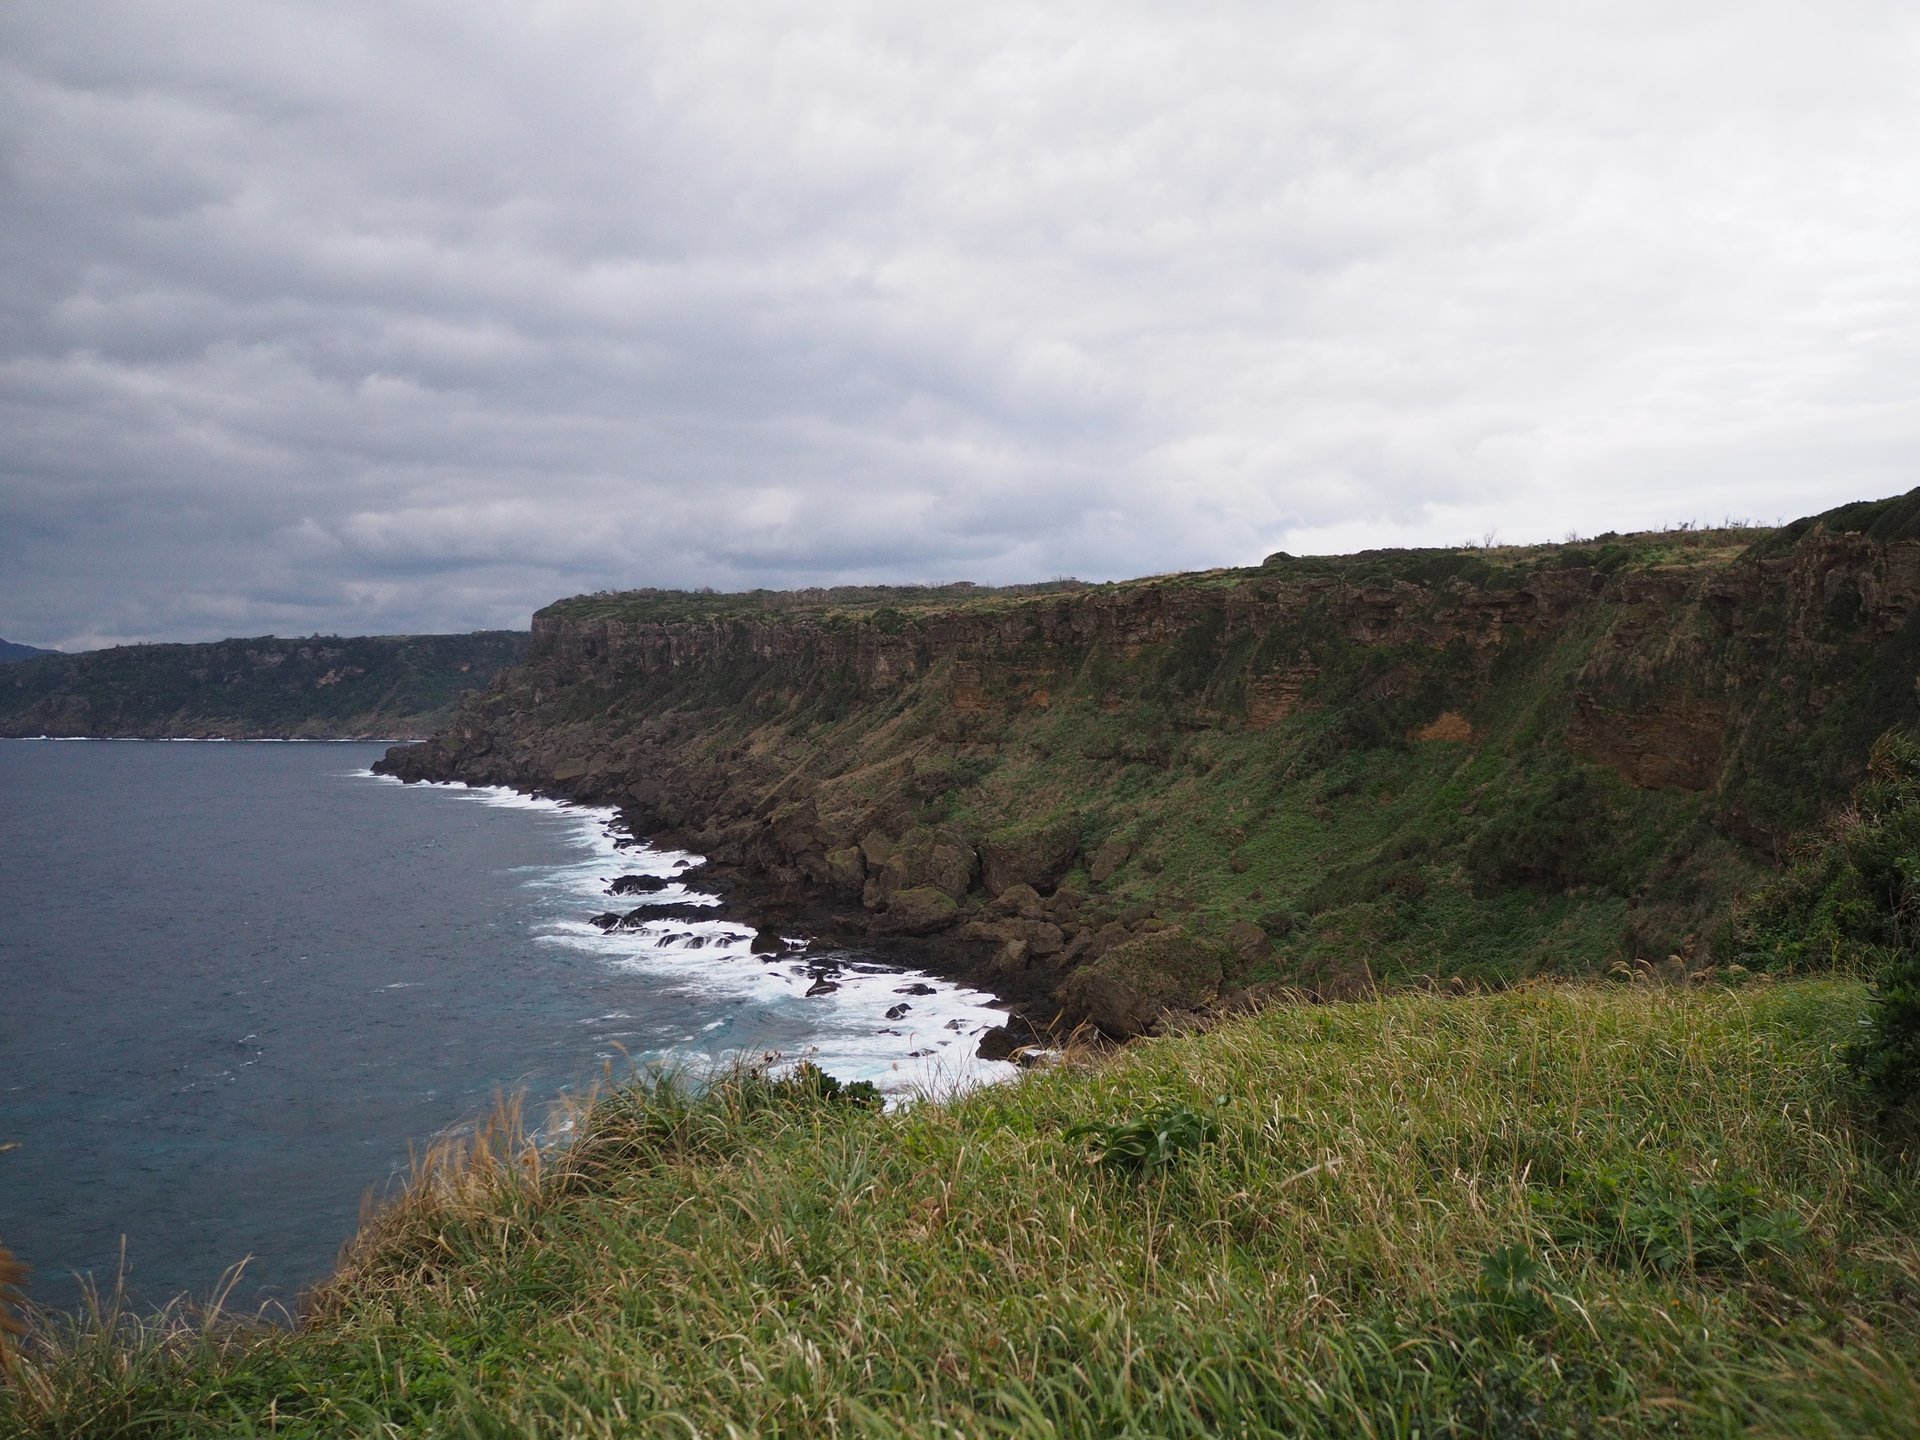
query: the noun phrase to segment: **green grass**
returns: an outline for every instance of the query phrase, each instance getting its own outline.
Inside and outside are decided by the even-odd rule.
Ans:
[[[947,1103],[884,1115],[743,1077],[699,1099],[671,1086],[617,1090],[595,1104],[570,1152],[535,1158],[505,1124],[462,1160],[443,1157],[371,1231],[298,1332],[177,1324],[41,1335],[0,1400],[0,1433],[42,1436],[431,1434],[464,1436],[1907,1435],[1920,1408],[1920,1177],[1858,1129],[1841,1049],[1865,1004],[1861,985],[1831,978],[1728,989],[1543,985],[1459,1001],[1427,996],[1269,1011],[1203,1035],[1154,1041]],[[1083,1137],[1169,1131],[1186,1131],[1145,1166],[1104,1163]]]

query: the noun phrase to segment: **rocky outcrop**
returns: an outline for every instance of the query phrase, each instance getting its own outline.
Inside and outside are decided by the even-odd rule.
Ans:
[[[988,894],[996,897],[1015,886],[1052,888],[1065,873],[1078,853],[1082,831],[1078,819],[1070,816],[997,831],[983,840],[979,849],[984,887]]]
[[[1127,939],[1071,975],[1060,989],[1060,1001],[1068,1019],[1088,1022],[1110,1038],[1125,1039],[1147,1033],[1170,1015],[1201,1010],[1219,999],[1237,960],[1227,946],[1199,939],[1176,928]]]

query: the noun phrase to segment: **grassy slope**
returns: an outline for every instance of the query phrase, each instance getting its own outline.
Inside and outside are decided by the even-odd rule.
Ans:
[[[1278,948],[1256,975],[1341,990],[1372,978],[1441,977],[1505,980],[1541,973],[1594,973],[1615,960],[1689,952],[1762,872],[1760,861],[1712,824],[1716,795],[1643,791],[1566,751],[1573,676],[1592,653],[1610,617],[1598,612],[1536,643],[1514,646],[1487,671],[1471,657],[1355,645],[1313,613],[1286,634],[1223,636],[1203,628],[1130,656],[1035,645],[1032,667],[989,674],[989,712],[957,716],[948,700],[951,666],[942,662],[909,687],[877,698],[763,664],[690,679],[678,673],[610,692],[578,685],[548,701],[554,718],[613,736],[648,726],[679,729],[678,751],[736,775],[751,761],[763,776],[813,775],[823,812],[892,814],[892,824],[952,822],[974,836],[1065,819],[1082,830],[1082,864],[1065,881],[1116,913],[1141,905],[1216,936],[1238,920],[1264,924]],[[1271,577],[1334,579],[1348,589],[1398,580],[1438,585],[1453,577],[1501,589],[1544,567],[1597,566],[1609,573],[1707,574],[1749,547],[1754,531],[1697,531],[1627,537],[1584,546],[1392,552],[1279,560],[1260,570],[1211,572],[1091,588],[1114,593],[1150,586],[1223,595]],[[1318,665],[1300,712],[1265,730],[1245,723],[1248,684],[1298,648]],[[686,619],[690,605],[756,598],[636,595],[565,601],[544,613],[575,618]],[[831,624],[874,623],[875,601],[843,598],[783,610]],[[1103,885],[1091,882],[1084,862],[1115,834],[1131,843],[1134,855]],[[1474,742],[1406,738],[1444,709],[1465,714]],[[1022,606],[1027,597],[983,590],[964,603],[982,611]],[[1381,701],[1373,682],[1397,670],[1420,681]],[[946,592],[930,592],[924,605],[957,609]],[[893,609],[900,626],[916,625],[910,609]]]
[[[19,1390],[0,1394],[0,1433],[56,1436],[401,1433],[460,1435],[1168,1435],[1907,1434],[1920,1407],[1920,1218],[1912,1168],[1891,1170],[1854,1128],[1835,1051],[1862,1008],[1859,985],[1830,979],[1728,989],[1540,986],[1459,1001],[1407,994],[1380,1002],[1273,1010],[1202,1036],[1157,1041],[945,1105],[885,1117],[735,1086],[704,1102],[619,1091],[592,1112],[573,1151],[547,1163],[470,1161],[422,1181],[351,1260],[304,1331],[149,1336],[130,1350],[84,1339],[24,1370]],[[1214,1110],[1220,1141],[1142,1181],[1094,1165],[1063,1133],[1078,1120],[1131,1118],[1168,1101]]]

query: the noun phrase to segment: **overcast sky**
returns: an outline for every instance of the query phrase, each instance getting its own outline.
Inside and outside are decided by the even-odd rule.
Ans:
[[[136,639],[515,627],[551,598],[606,587],[1120,577],[1305,552],[1795,515],[1920,484],[1920,16],[1906,3],[1203,3],[448,0],[8,0],[0,9],[0,636],[72,649]]]

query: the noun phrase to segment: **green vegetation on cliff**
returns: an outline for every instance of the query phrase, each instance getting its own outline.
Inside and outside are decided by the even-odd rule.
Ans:
[[[1196,946],[1229,945],[1234,963],[1181,967],[1220,978],[1160,999],[1165,1009],[1200,1008],[1249,984],[1276,981],[1342,995],[1383,979],[1493,982],[1638,965],[1677,975],[1708,967],[1730,908],[1859,777],[1875,736],[1920,722],[1920,497],[1859,504],[1774,531],[1674,531],[1541,546],[1270,558],[1263,567],[1021,591],[826,592],[791,597],[642,592],[565,600],[536,615],[530,661],[469,702],[429,746],[390,757],[396,774],[546,787],[627,806],[637,820],[789,894],[833,895],[853,931],[942,935],[991,953],[999,984],[1125,1034],[1142,1007],[1072,978],[1114,947],[1175,927]],[[1104,1010],[1067,1002],[1099,992]]]
[[[530,638],[521,632],[480,632],[466,635],[236,639],[209,643],[124,646],[74,655],[44,655],[0,668],[0,736],[251,737],[344,738],[422,736],[447,720],[461,694],[489,684],[501,670],[524,659]]]
[[[941,1104],[890,1115],[748,1076],[696,1099],[670,1087],[618,1089],[589,1111],[570,1149],[537,1157],[497,1129],[463,1162],[444,1155],[364,1237],[299,1330],[147,1325],[40,1335],[0,1394],[0,1433],[24,1436],[1428,1436],[1632,1435],[1907,1436],[1920,1409],[1920,1175],[1858,1130],[1850,1072],[1837,1060],[1865,999],[1858,983],[1830,979],[1713,987],[1536,985],[1493,996],[1279,1007],[1198,1036],[1162,1039]]]

